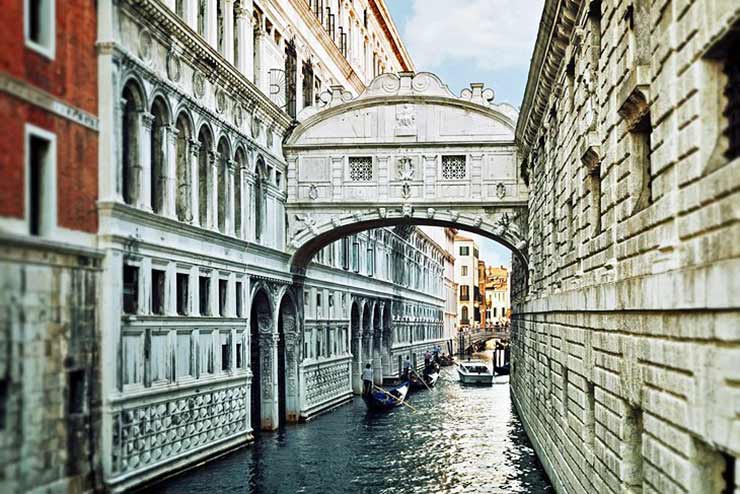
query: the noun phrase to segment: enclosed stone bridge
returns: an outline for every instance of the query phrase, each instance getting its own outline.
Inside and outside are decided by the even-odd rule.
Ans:
[[[493,104],[494,92],[476,83],[456,96],[432,73],[381,74],[355,99],[340,87],[333,87],[319,105],[304,109],[298,117],[300,123],[287,140],[283,148],[288,162],[288,236],[294,273],[301,274],[317,251],[337,239],[367,229],[408,224],[456,227],[486,236],[508,246],[526,266],[527,188],[518,171],[514,139],[517,111],[510,104]]]

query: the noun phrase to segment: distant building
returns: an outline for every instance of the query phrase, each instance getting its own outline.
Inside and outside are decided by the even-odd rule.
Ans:
[[[509,285],[510,270],[503,266],[498,267],[490,266],[485,269],[485,280],[484,297],[485,311],[483,324],[490,325],[494,325],[497,323],[505,323],[510,319],[511,311]]]
[[[458,285],[457,308],[457,319],[458,329],[465,329],[479,327],[481,322],[480,305],[481,299],[479,281],[479,249],[474,239],[461,235],[456,235],[454,241],[455,263],[455,281]]]

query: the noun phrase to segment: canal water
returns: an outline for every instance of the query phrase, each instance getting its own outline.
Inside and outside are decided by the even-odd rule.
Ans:
[[[454,367],[443,369],[441,380],[432,391],[420,391],[410,396],[408,401],[418,412],[402,407],[385,414],[368,414],[362,399],[357,399],[305,424],[291,425],[278,432],[261,434],[252,445],[151,487],[147,492],[153,494],[237,493],[242,494],[331,494],[486,493],[555,493],[511,405],[507,377],[496,377],[496,384],[488,388],[460,387]]]

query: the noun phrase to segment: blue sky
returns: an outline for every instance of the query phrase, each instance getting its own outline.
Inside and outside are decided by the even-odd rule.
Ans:
[[[385,0],[417,70],[435,72],[457,94],[472,82],[481,82],[495,91],[495,102],[508,102],[518,108],[521,104],[526,83],[529,64],[543,6],[545,0]],[[510,265],[510,250],[486,238],[474,236],[479,244],[482,258],[490,265]]]

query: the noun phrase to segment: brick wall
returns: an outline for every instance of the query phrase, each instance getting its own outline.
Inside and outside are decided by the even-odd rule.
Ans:
[[[0,216],[24,218],[23,201],[25,156],[23,150],[25,124],[29,123],[54,133],[57,140],[57,223],[60,227],[92,233],[97,233],[97,214],[96,205],[98,185],[97,156],[97,132],[17,99],[9,95],[0,93],[0,133],[3,137],[0,142]]]
[[[0,492],[78,493],[90,491],[100,477],[94,452],[99,428],[99,388],[95,305],[96,301],[97,259],[82,252],[55,252],[38,245],[30,244],[9,246],[6,241],[0,262],[0,395]]]
[[[545,213],[529,216],[529,291],[515,303],[512,391],[517,408],[558,492],[740,493],[740,317],[737,296],[740,291],[740,228],[737,205],[740,198],[740,159],[723,157],[722,68],[721,53],[730,27],[740,16],[736,1],[654,2],[600,1],[600,20],[588,14],[589,2],[546,2],[543,28],[556,24],[556,39],[539,38],[535,54],[535,70],[530,80],[517,133],[530,179],[530,210]],[[649,202],[641,205],[639,198],[644,191],[634,118],[648,111],[651,125]]]

